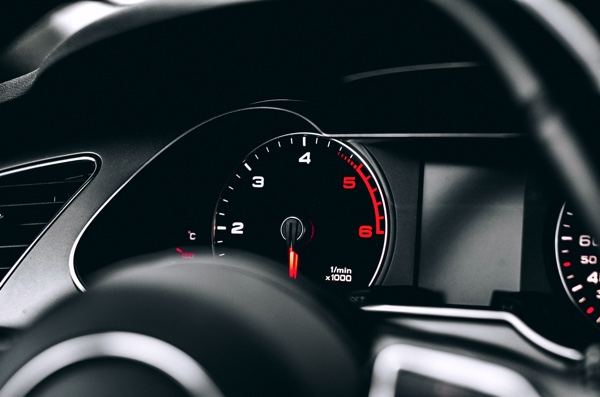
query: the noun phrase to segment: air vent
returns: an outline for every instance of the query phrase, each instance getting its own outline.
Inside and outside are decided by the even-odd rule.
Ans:
[[[42,163],[0,173],[0,279],[4,279],[10,270],[48,225],[54,219],[81,188],[90,180],[96,169],[96,160],[91,157],[85,156]]]

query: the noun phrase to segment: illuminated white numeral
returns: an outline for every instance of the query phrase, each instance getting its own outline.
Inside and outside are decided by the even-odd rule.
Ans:
[[[600,299],[600,290],[597,290],[596,293],[596,298],[599,299]]]
[[[254,183],[253,182],[252,187],[256,188],[260,188],[264,187],[264,181],[265,181],[264,177],[260,176],[254,176],[252,179]]]
[[[597,256],[593,255],[582,255],[581,258],[581,264],[585,265],[588,264],[596,264],[598,263],[598,259]]]
[[[232,225],[231,230],[231,234],[243,234],[243,232],[244,224],[241,222],[233,222]]]
[[[307,152],[301,156],[298,161],[301,163],[310,164],[311,161],[310,152]]]
[[[587,280],[589,283],[598,284],[599,280],[598,277],[598,273],[597,271],[593,271],[587,278]]]
[[[343,274],[333,274],[331,277],[331,281],[340,282],[352,282],[352,275],[348,274],[349,275]]]
[[[591,237],[588,235],[581,235],[579,239],[579,242],[580,246],[585,247],[589,247],[591,244]]]
[[[585,247],[593,246],[597,248],[598,244],[595,240],[595,239],[588,235],[581,235],[579,239],[579,242],[580,246]]]

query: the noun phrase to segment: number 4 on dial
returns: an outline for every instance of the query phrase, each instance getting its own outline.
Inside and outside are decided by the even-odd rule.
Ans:
[[[307,152],[301,156],[298,161],[298,162],[308,164],[312,163],[311,162],[310,152]]]

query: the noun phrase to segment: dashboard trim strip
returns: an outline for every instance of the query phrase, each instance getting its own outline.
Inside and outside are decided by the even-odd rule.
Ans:
[[[449,384],[488,395],[499,396],[510,396],[539,397],[540,395],[525,377],[512,369],[475,358],[406,344],[394,344],[386,347],[377,354],[373,368],[373,373],[369,396],[374,397],[396,397],[397,380],[402,372],[412,373]]]
[[[364,79],[382,76],[410,72],[450,69],[471,68],[479,67],[479,63],[464,61],[466,62],[452,62],[442,63],[426,64],[406,66],[396,67],[376,70],[348,75],[343,77],[342,80],[345,83],[352,83],[352,82]]]
[[[423,316],[477,320],[498,321],[505,322],[509,324],[526,339],[539,348],[557,356],[574,361],[582,361],[585,357],[580,351],[557,344],[545,338],[533,330],[519,318],[513,314],[508,312],[487,310],[471,309],[420,307],[386,305],[362,306],[362,310],[373,312]]]
[[[351,133],[347,134],[322,134],[328,138],[341,139],[366,138],[397,138],[442,139],[446,138],[451,139],[525,139],[528,135],[520,133],[367,133],[369,134],[358,133],[354,134]]]

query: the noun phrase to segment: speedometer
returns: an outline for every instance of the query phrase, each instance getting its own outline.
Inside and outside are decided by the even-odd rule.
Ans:
[[[357,151],[346,144],[317,134],[297,133],[279,137],[263,144],[250,153],[240,164],[226,183],[215,210],[213,230],[213,251],[216,258],[233,255],[239,249],[268,257],[282,264],[282,271],[286,271],[291,279],[301,275],[333,289],[344,290],[360,289],[372,285],[383,272],[389,235],[389,217],[382,183],[372,168]]]
[[[585,315],[589,319],[600,328],[600,266],[599,261],[600,255],[599,246],[599,240],[586,231],[581,219],[570,205],[566,202],[561,211],[556,228],[555,245],[556,259],[564,288],[573,302]]]

